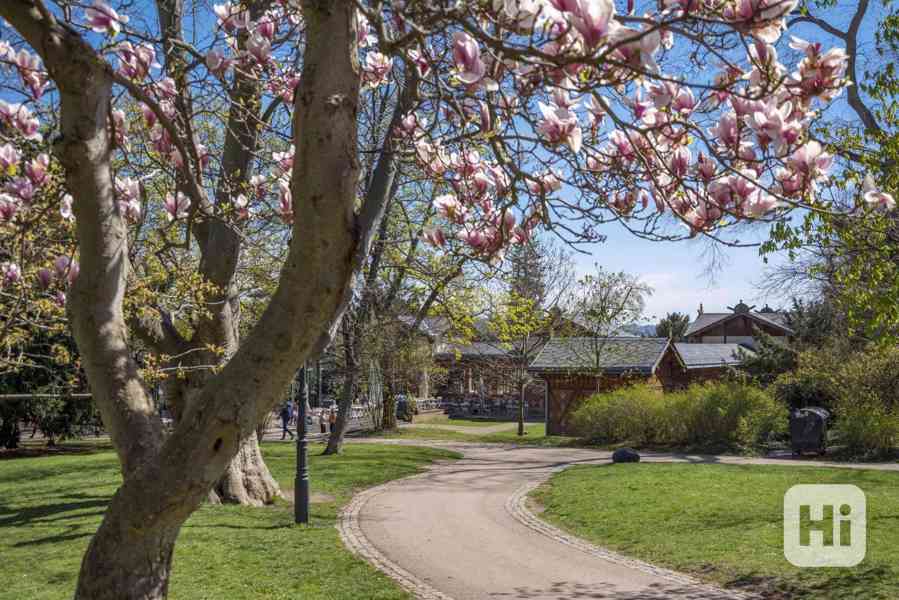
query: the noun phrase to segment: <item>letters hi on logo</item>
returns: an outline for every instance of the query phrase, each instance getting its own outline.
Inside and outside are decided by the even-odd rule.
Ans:
[[[789,563],[799,567],[853,567],[864,559],[866,551],[866,498],[861,489],[853,485],[834,485],[797,485],[790,488],[784,496],[784,554]]]

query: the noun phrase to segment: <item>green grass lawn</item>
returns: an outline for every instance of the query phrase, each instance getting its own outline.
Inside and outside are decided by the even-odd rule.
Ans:
[[[410,598],[395,583],[344,549],[334,526],[339,509],[356,490],[415,473],[433,461],[459,457],[453,453],[434,449],[370,444],[352,444],[338,457],[320,457],[321,446],[311,445],[310,467],[312,491],[327,494],[324,502],[314,503],[309,527],[294,527],[292,506],[285,503],[259,509],[231,506],[203,506],[185,524],[176,547],[170,596],[174,600],[376,599],[381,600]],[[99,523],[108,500],[120,481],[117,461],[112,451],[104,451],[0,461],[0,576],[0,599],[31,600],[57,599],[71,597],[82,553]],[[293,487],[296,448],[292,444],[264,444],[266,462],[283,487]]]
[[[564,436],[547,436],[545,432],[545,425],[541,423],[525,423],[526,436],[517,436],[517,428],[513,427],[505,431],[493,433],[480,433],[474,426],[470,432],[461,432],[426,426],[410,428],[400,428],[396,430],[367,434],[361,437],[381,437],[395,439],[412,439],[458,441],[482,443],[505,443],[553,447],[564,446],[574,446],[577,442],[576,438]]]
[[[534,492],[533,498],[543,506],[545,519],[594,543],[653,563],[688,572],[725,585],[749,585],[767,592],[769,598],[810,600],[839,599],[878,600],[899,598],[899,473],[842,469],[694,464],[641,464],[573,467],[557,475]],[[861,564],[852,568],[799,569],[789,564],[783,556],[783,496],[787,489],[798,483],[844,483],[858,485],[867,495],[867,556]]]
[[[451,425],[469,427],[493,427],[505,424],[513,426],[517,423],[504,420],[478,419],[463,419],[455,418],[451,419],[448,415],[441,413],[416,415],[414,419],[414,424],[439,425]]]

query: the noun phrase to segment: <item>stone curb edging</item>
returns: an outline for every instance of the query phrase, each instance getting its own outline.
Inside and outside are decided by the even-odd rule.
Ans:
[[[429,475],[432,471],[395,480],[363,491],[353,496],[352,500],[340,511],[337,527],[342,542],[353,554],[361,558],[395,581],[405,590],[411,593],[417,600],[455,600],[449,596],[439,591],[390,560],[367,539],[362,531],[359,516],[362,509],[371,498],[400,484]]]
[[[688,575],[657,566],[640,560],[624,556],[590,543],[573,535],[567,533],[541,519],[526,506],[528,495],[553,475],[570,466],[564,465],[550,470],[536,480],[525,483],[507,500],[505,507],[508,513],[519,522],[530,529],[555,541],[606,561],[644,572],[690,588],[697,593],[711,594],[713,598],[721,600],[725,598],[736,600],[758,600],[761,596],[746,592],[725,589],[705,583]]]

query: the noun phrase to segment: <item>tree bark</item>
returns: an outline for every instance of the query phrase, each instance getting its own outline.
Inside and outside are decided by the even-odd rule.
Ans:
[[[520,392],[518,402],[518,421],[517,436],[524,436],[524,426],[525,412],[524,408],[525,404],[525,395],[527,384],[527,382],[523,382],[520,388]]]
[[[101,527],[92,539],[83,558],[75,595],[76,599],[104,600],[123,599],[163,599],[167,597],[174,548],[181,524],[178,519],[148,527],[138,527],[129,516],[130,508],[120,491],[116,495],[106,511]]]
[[[345,359],[345,380],[338,406],[338,410],[334,430],[330,435],[323,455],[334,455],[340,452],[347,428],[349,423],[352,406],[356,391],[359,366],[356,344],[359,338],[356,324],[349,324],[345,318],[342,329]]]
[[[212,493],[219,502],[252,506],[261,506],[273,503],[276,498],[281,497],[281,489],[270,473],[264,461],[257,439],[257,435],[254,431],[243,439],[237,454],[230,462],[224,474],[213,488]]]

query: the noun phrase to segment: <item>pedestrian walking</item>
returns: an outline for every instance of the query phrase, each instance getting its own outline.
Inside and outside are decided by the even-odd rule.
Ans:
[[[328,420],[329,420],[329,429],[330,433],[334,433],[336,421],[337,419],[337,415],[336,411],[332,408],[330,412]]]
[[[320,430],[321,434],[327,433],[328,418],[324,409],[322,409],[319,414],[319,418]]]
[[[279,414],[282,424],[282,435],[281,440],[284,440],[288,433],[293,440],[295,436],[293,432],[288,428],[292,417],[292,404],[288,402],[282,406]]]

